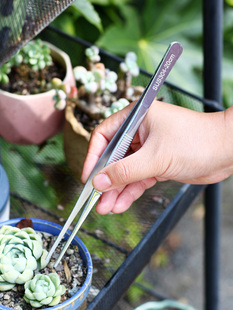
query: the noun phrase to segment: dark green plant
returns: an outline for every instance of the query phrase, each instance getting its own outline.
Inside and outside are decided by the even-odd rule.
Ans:
[[[138,65],[143,68],[152,73],[157,66],[164,52],[172,41],[179,41],[183,46],[184,50],[181,59],[179,60],[169,76],[169,80],[175,81],[185,89],[196,93],[201,94],[201,83],[197,83],[201,76],[194,71],[195,67],[201,68],[202,64],[202,54],[199,46],[199,42],[198,38],[202,30],[201,17],[201,8],[199,2],[193,2],[189,0],[165,2],[161,0],[154,1],[152,0],[147,0],[142,7],[140,6],[126,5],[121,8],[122,19],[118,22],[109,26],[96,42],[97,45],[113,53],[121,56],[130,50],[134,51],[138,57]]]
[[[60,188],[56,192],[56,188],[43,168],[49,165],[53,165],[55,168],[51,172],[58,171],[65,161],[64,154],[62,151],[63,138],[60,134],[49,141],[45,145],[38,147],[37,145],[25,146],[8,143],[2,139],[1,142],[1,152],[4,168],[6,169],[10,184],[11,184],[11,191],[17,192],[20,187],[20,195],[25,198],[37,204],[49,209],[53,208],[60,204],[64,193]],[[11,165],[13,161],[14,165]]]
[[[91,26],[92,32],[102,33],[103,29],[102,22],[100,17],[98,13],[95,8],[89,0],[75,0],[74,3],[55,19],[52,24],[60,28],[66,32],[72,35],[76,35],[82,30],[82,26],[80,27],[80,23],[88,26],[87,27]],[[84,39],[88,39],[87,37]]]
[[[126,0],[117,1],[107,0],[92,0],[91,2],[101,21],[102,27],[102,31],[85,19],[83,19],[81,14],[75,14],[72,7],[67,10],[53,22],[68,33],[82,37],[96,45],[118,55],[123,56],[130,50],[134,51],[138,56],[138,65],[152,74],[168,45],[172,41],[180,41],[185,49],[182,56],[169,76],[169,80],[186,90],[201,96],[203,95],[202,84],[202,74],[203,52],[202,39],[203,39],[202,16],[202,9],[200,1],[183,0],[173,0],[168,2],[160,0],[147,0],[145,1],[137,0],[133,2]],[[232,78],[233,64],[232,60],[233,36],[233,4],[232,0],[225,0],[224,9],[224,47],[223,68],[222,75],[223,79],[224,107],[232,105],[231,95],[228,86],[232,84]]]

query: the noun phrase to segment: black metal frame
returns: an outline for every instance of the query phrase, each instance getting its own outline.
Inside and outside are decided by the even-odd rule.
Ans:
[[[220,270],[220,236],[221,204],[221,183],[208,186],[205,192],[205,208],[206,212],[205,219],[205,310],[220,310],[220,299],[219,295],[220,289],[220,282],[219,278]],[[222,103],[221,70],[223,42],[222,26],[223,16],[223,1],[219,0],[203,0],[203,29],[204,39],[203,43],[204,65],[204,97],[216,101],[221,107]]]

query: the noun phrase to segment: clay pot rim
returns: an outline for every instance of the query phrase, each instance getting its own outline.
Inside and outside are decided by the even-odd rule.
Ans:
[[[68,101],[66,106],[65,109],[65,120],[70,124],[72,128],[75,133],[84,137],[89,141],[91,134],[90,132],[85,129],[77,119],[74,114],[75,106],[75,104],[69,101]]]

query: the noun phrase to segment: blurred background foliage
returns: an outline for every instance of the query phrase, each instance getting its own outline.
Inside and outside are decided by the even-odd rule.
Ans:
[[[202,96],[202,0],[197,1],[187,0],[172,0],[168,1],[158,0],[136,0],[132,1],[128,0],[76,0],[72,5],[53,22],[53,25],[72,35],[80,37],[114,54],[124,57],[125,53],[129,51],[133,51],[137,53],[139,66],[151,73],[153,73],[159,62],[169,43],[173,41],[178,41],[182,43],[184,51],[182,56],[169,76],[168,80],[186,90],[192,93]],[[225,107],[233,105],[233,61],[232,57],[233,39],[233,0],[225,0],[224,5],[224,22],[223,26],[224,36],[223,79],[223,102]]]

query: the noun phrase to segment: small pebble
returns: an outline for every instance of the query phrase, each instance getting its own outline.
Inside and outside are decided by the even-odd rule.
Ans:
[[[2,304],[5,305],[6,305],[11,301],[8,300],[4,300]]]
[[[73,254],[74,252],[74,250],[69,248],[66,253],[69,255]]]
[[[3,298],[5,299],[3,300],[9,300],[10,298],[11,297],[7,294],[5,294]]]
[[[63,211],[64,210],[64,206],[60,205],[57,205],[57,209]]]

